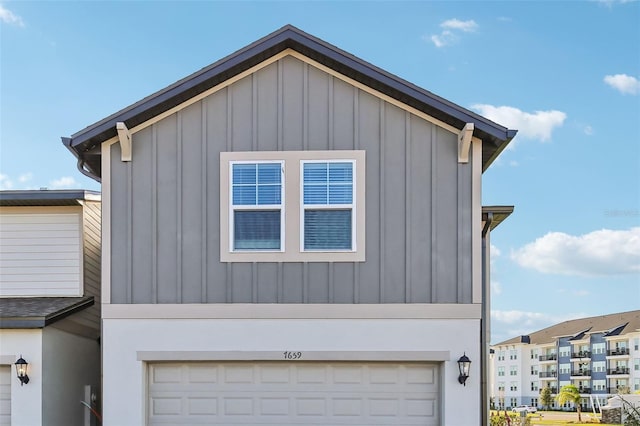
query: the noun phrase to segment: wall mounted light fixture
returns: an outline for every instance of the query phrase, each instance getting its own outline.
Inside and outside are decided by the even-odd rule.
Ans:
[[[470,370],[471,360],[467,357],[465,352],[462,357],[460,357],[458,361],[459,373],[458,382],[466,387],[466,380],[468,379]]]
[[[16,370],[17,376],[22,385],[29,383],[29,378],[27,374],[27,370],[28,364],[22,357],[22,355],[20,355],[20,357],[15,363]]]

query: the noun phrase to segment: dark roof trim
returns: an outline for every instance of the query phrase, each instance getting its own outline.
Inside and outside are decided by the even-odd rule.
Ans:
[[[0,206],[39,206],[62,205],[81,205],[81,201],[101,201],[101,192],[85,190],[8,190],[6,191],[0,191]]]
[[[289,47],[320,63],[459,129],[469,122],[475,123],[474,135],[483,140],[485,144],[483,151],[483,172],[516,134],[516,130],[510,130],[408,82],[292,26],[288,25],[269,35],[118,112],[109,116],[63,140],[63,144],[78,158],[79,167],[97,180],[101,176],[100,153],[95,150],[100,144],[116,135],[115,124],[120,121],[132,128],[164,112],[254,66]]]
[[[40,315],[9,315],[0,317],[0,329],[33,328],[43,328],[67,317],[91,306],[94,304],[94,297],[90,296],[79,299],[75,298],[70,298],[70,303],[53,312]],[[29,298],[24,298],[21,300],[28,301],[34,300]]]
[[[492,215],[492,220],[490,226],[490,230],[494,229],[499,225],[508,217],[512,214],[514,210],[514,206],[482,206],[482,220],[486,222],[489,217],[489,213],[493,214]]]

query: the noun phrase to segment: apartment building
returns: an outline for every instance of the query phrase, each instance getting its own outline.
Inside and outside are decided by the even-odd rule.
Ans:
[[[540,393],[544,387],[549,387],[554,397],[562,386],[573,384],[580,390],[582,397],[581,404],[583,409],[589,409],[592,404],[606,404],[606,399],[618,393],[640,392],[640,310],[632,311],[566,321],[535,332],[528,335],[518,336],[491,346],[489,389],[490,401],[494,407],[503,409],[522,404],[534,405],[541,408]],[[554,402],[551,408],[558,408]],[[571,408],[572,404],[564,407]]]

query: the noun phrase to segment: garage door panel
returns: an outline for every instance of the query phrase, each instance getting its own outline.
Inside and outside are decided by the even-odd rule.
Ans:
[[[0,368],[0,426],[9,426],[11,423],[11,365],[2,365]]]
[[[291,425],[433,425],[439,424],[437,364],[359,363],[322,363],[306,362],[284,363],[268,362],[256,363],[242,362],[234,363],[193,362],[189,363],[158,363],[149,365],[149,424],[166,424]]]

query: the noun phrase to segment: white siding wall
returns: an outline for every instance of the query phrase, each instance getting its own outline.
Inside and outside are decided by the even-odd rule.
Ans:
[[[82,268],[81,207],[63,208],[6,208],[0,210],[0,296],[8,297],[25,296],[82,296]]]

